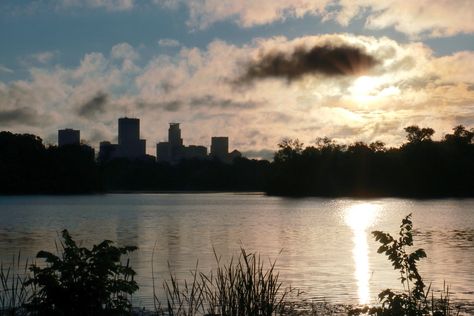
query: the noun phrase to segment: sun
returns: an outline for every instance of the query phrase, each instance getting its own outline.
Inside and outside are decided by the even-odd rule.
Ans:
[[[350,98],[358,103],[366,104],[381,100],[382,98],[394,95],[399,94],[400,90],[396,87],[392,85],[387,85],[387,79],[382,77],[376,76],[359,76],[348,89],[350,94]]]
[[[364,94],[368,94],[373,91],[381,84],[380,79],[379,77],[367,76],[360,76],[359,78],[355,80],[353,85],[352,86],[353,92],[360,95]]]

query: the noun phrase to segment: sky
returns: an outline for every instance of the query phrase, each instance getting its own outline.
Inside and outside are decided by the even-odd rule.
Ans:
[[[474,128],[474,1],[470,0],[258,0],[1,0],[0,8],[0,130],[38,135],[48,144],[57,144],[57,129],[68,128],[80,129],[83,141],[96,148],[101,140],[117,141],[117,118],[126,116],[141,118],[141,137],[147,140],[147,152],[154,155],[157,142],[167,140],[168,122],[180,122],[184,144],[210,146],[211,136],[229,136],[230,149],[238,149],[249,157],[270,158],[283,138],[297,138],[307,146],[314,145],[319,137],[328,137],[342,144],[381,141],[388,146],[398,146],[405,141],[404,127],[411,125],[434,128],[434,139],[440,139],[458,124]]]

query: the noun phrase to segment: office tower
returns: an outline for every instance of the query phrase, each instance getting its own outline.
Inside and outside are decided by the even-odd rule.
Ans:
[[[60,147],[66,145],[79,145],[80,143],[80,131],[78,130],[71,129],[67,128],[67,129],[58,130],[58,146]]]
[[[131,159],[144,158],[146,155],[146,140],[140,139],[140,120],[135,118],[128,118],[119,118],[118,123],[118,148],[116,156],[118,157]]]
[[[140,129],[140,120],[135,118],[123,118],[119,118],[118,123],[118,145],[125,145],[133,143],[137,141],[140,137],[139,133]]]
[[[169,129],[168,132],[168,141],[171,147],[174,148],[183,146],[183,141],[181,137],[181,131],[179,127],[179,123],[170,123]]]
[[[170,123],[169,129],[168,132],[168,141],[169,145],[170,157],[171,161],[176,162],[177,162],[182,159],[184,155],[183,142],[182,138],[181,137],[181,131],[179,127],[179,123]]]
[[[228,158],[228,137],[212,137],[211,140],[211,150],[210,155],[214,157],[216,157],[225,162]]]

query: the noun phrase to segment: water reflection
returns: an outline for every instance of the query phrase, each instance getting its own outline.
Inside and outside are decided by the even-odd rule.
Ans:
[[[369,271],[370,269],[368,253],[367,230],[374,222],[378,210],[376,205],[368,203],[354,205],[346,209],[344,213],[344,219],[346,223],[352,230],[354,235],[353,237],[354,247],[352,252],[355,265],[355,277],[357,281],[359,304],[368,304],[370,300],[370,292],[369,285],[370,275]]]

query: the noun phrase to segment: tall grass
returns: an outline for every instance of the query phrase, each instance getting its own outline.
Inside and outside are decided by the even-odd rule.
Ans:
[[[27,259],[24,265],[21,264],[21,255],[19,251],[18,256],[12,256],[12,263],[6,267],[2,261],[0,264],[0,316],[7,315],[21,315],[25,314],[24,305],[28,300],[30,296],[30,288],[25,284],[29,278],[28,268],[29,264]]]
[[[216,270],[206,274],[198,271],[198,266],[191,272],[192,278],[190,282],[185,281],[180,283],[170,271],[170,280],[163,282],[165,301],[164,305],[155,294],[155,308],[158,315],[182,316],[207,315],[236,316],[246,316],[250,315],[261,316],[268,316],[275,315],[278,310],[282,309],[284,300],[291,289],[283,289],[282,284],[279,280],[279,274],[275,270],[275,260],[266,267],[260,256],[254,253],[247,253],[242,247],[238,259],[232,257],[228,263],[222,263],[221,259],[214,250],[217,266]]]

